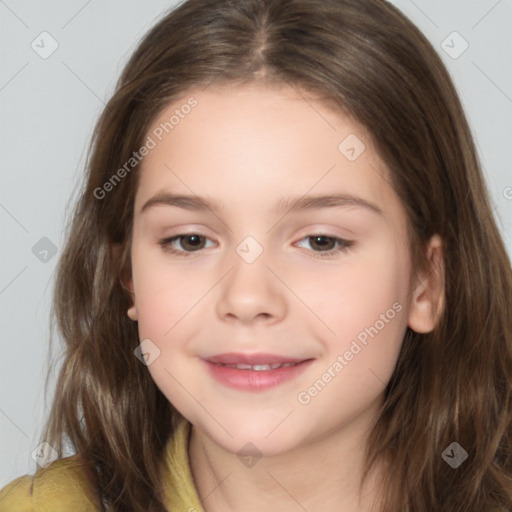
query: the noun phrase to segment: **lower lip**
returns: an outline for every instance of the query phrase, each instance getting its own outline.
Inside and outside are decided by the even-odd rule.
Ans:
[[[205,362],[213,377],[219,382],[229,387],[240,390],[253,391],[262,391],[276,386],[297,376],[303,372],[314,361],[310,359],[293,366],[283,367],[272,370],[261,371],[251,370],[242,370],[219,365],[205,360]]]

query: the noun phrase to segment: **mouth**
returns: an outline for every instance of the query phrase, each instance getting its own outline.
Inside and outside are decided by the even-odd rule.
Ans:
[[[274,370],[279,368],[295,366],[301,362],[297,362],[295,363],[282,363],[260,364],[256,364],[252,365],[244,363],[235,364],[231,364],[213,363],[214,364],[228,368],[235,368],[239,370],[267,371]]]
[[[269,354],[221,354],[203,359],[212,377],[217,381],[225,386],[239,390],[250,391],[260,391],[274,387],[300,375],[315,359],[293,358]]]

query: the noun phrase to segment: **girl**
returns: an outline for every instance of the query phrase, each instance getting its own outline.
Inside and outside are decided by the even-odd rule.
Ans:
[[[455,89],[439,57],[423,35],[395,8],[382,0],[187,0],[152,28],[128,63],[96,129],[87,180],[76,210],[57,278],[54,308],[67,348],[43,442],[56,451],[59,459],[48,465],[42,452],[39,471],[11,482],[0,494],[0,510],[209,511],[303,510],[342,511],[512,511],[512,280],[510,264],[494,220],[471,134]],[[76,450],[76,456],[61,458],[66,441]]]

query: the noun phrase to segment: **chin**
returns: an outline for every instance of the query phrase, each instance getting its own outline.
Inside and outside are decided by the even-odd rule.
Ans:
[[[263,419],[256,420],[252,417],[241,417],[221,423],[229,433],[217,424],[213,425],[209,423],[206,430],[203,426],[199,427],[219,445],[231,452],[242,456],[247,452],[256,452],[260,456],[274,456],[283,454],[295,448],[300,441],[298,432],[291,422],[287,425],[280,424],[283,418],[267,420]],[[283,424],[290,420],[285,419]]]

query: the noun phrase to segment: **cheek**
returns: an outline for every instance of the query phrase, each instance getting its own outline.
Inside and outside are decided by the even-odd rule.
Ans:
[[[384,250],[382,253],[358,259],[355,263],[340,268],[334,272],[331,270],[323,276],[316,275],[315,281],[310,283],[305,292],[311,299],[311,307],[334,333],[336,348],[341,349],[345,344],[367,328],[377,323],[377,327],[382,326],[381,315],[385,315],[387,332],[393,324],[395,329],[402,331],[403,315],[395,315],[397,309],[405,310],[408,270],[408,263],[401,253],[392,254]]]
[[[323,418],[327,409],[335,420],[343,422],[363,411],[372,403],[379,400],[394,371],[407,325],[406,309],[404,305],[406,290],[407,263],[401,257],[379,261],[374,257],[372,264],[353,267],[345,273],[341,272],[329,280],[329,286],[322,300],[318,299],[314,306],[323,311],[323,320],[336,333],[323,338],[325,355],[311,381],[305,384],[297,398],[309,417]],[[318,425],[319,430],[325,427]]]
[[[141,276],[140,286],[135,289],[139,331],[141,337],[160,338],[174,325],[177,320],[178,311],[175,311],[176,307],[172,308],[178,303],[176,295],[178,288],[175,286],[166,286],[166,283],[161,279],[157,281],[150,276]]]
[[[168,268],[164,258],[147,256],[149,251],[138,251],[135,246],[132,251],[132,272],[135,292],[139,335],[140,341],[148,339],[152,342],[149,346],[156,356],[147,369],[156,385],[173,405],[190,418],[195,418],[195,408],[191,407],[190,396],[183,390],[194,387],[188,384],[188,375],[181,370],[187,368],[187,343],[192,331],[190,321],[193,317],[194,306],[206,291],[206,282],[201,288],[201,279],[199,275]],[[198,395],[198,390],[194,390],[194,396]],[[205,292],[199,292],[204,286]]]
[[[406,253],[390,250],[359,259],[357,264],[338,274],[331,275],[324,299],[315,307],[323,308],[325,323],[336,333],[324,339],[328,356],[324,361],[324,371],[336,375],[336,379],[328,374],[324,379],[319,375],[320,381],[329,380],[329,390],[316,400],[318,406],[328,406],[329,401],[342,396],[348,409],[355,409],[375,399],[384,390],[395,368],[407,325],[406,302],[409,264]],[[336,368],[331,367],[337,362]]]
[[[175,270],[171,272],[166,267],[164,258],[153,251],[143,250],[134,244],[132,251],[132,273],[135,295],[135,301],[138,318],[139,333],[141,338],[164,339],[166,334],[190,308],[193,301],[197,301],[197,296],[194,297],[192,292],[193,286],[185,281],[183,274]]]

